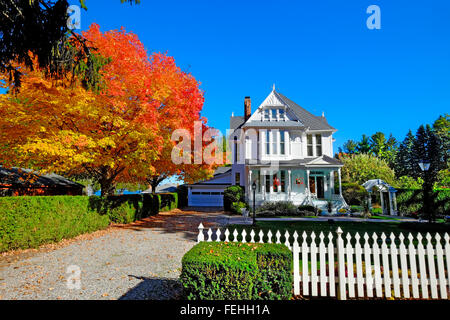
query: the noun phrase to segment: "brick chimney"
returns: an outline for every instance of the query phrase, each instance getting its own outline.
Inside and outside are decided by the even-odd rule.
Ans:
[[[246,122],[250,117],[251,115],[251,101],[250,97],[246,96],[244,102],[244,116]]]

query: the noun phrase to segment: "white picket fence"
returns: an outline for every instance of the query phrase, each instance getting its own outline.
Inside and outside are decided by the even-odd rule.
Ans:
[[[427,244],[423,244],[424,237],[419,233],[415,238],[409,233],[407,245],[403,233],[396,237],[393,233],[388,237],[383,233],[379,238],[375,232],[370,238],[366,232],[362,239],[357,232],[353,238],[349,233],[344,234],[340,227],[336,232],[337,238],[330,232],[327,237],[321,232],[317,240],[314,231],[309,236],[303,231],[301,244],[299,244],[297,232],[293,232],[291,244],[289,231],[284,232],[284,243],[293,253],[294,279],[294,294],[307,296],[336,297],[342,300],[349,298],[384,298],[445,299],[450,298],[450,280],[449,276],[450,264],[450,238],[447,232],[443,238],[436,233],[433,246],[433,238],[428,232],[425,237]],[[227,228],[223,233],[219,227],[213,231],[210,227],[205,235],[204,227],[200,223],[197,241],[215,241],[265,243],[281,243],[282,234],[278,231],[274,234],[269,230],[266,235],[261,231],[257,234],[252,229],[249,234],[243,229],[240,235],[236,229],[231,233]],[[267,239],[263,242],[265,235]]]

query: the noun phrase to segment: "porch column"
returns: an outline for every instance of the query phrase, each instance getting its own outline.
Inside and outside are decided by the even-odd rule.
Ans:
[[[261,170],[261,182],[263,201],[267,200],[266,199],[265,184],[265,178],[266,172],[265,170]]]
[[[288,190],[287,188],[288,194],[288,199],[290,199],[291,193],[291,170],[288,170]]]
[[[380,190],[380,199],[382,211],[382,215],[383,214],[385,213],[384,208],[383,193],[381,189]]]
[[[248,199],[251,200],[249,199],[253,200],[252,197],[252,170],[249,170],[248,180],[248,184],[247,188],[248,192]]]
[[[333,169],[330,173],[330,188],[331,190],[330,189],[332,196],[335,192],[334,191],[334,171]]]
[[[341,170],[339,167],[338,172],[339,188],[339,193],[342,198],[342,190],[341,175]]]
[[[372,209],[371,196],[372,192],[370,190],[368,193],[368,206],[370,212]]]
[[[389,197],[389,201],[390,215],[394,215],[395,214],[393,210],[393,206],[392,195],[390,191],[389,191],[388,195]]]
[[[397,216],[399,214],[397,210],[397,203],[396,198],[396,194],[394,191],[393,196],[393,201],[394,209],[396,213]]]
[[[307,187],[308,195],[310,192],[309,177],[310,170],[308,168],[306,171],[306,179],[305,186]]]

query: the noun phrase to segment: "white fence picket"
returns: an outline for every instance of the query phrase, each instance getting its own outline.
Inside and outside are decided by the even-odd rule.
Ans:
[[[317,248],[315,240],[315,236],[316,237],[314,232],[312,232],[310,238],[311,236],[310,252],[311,252],[310,256],[311,270],[311,295],[313,296],[317,296],[318,294],[318,286],[317,265]]]
[[[299,259],[300,249],[297,241],[294,241],[293,248],[293,256],[294,286],[294,295],[300,295],[300,271],[299,269],[300,265]]]
[[[338,283],[339,289],[338,294],[338,298],[342,300],[346,300],[346,285],[345,266],[344,245],[342,237],[342,230],[339,226],[337,232],[338,237],[337,240],[337,251],[338,273]]]
[[[347,259],[347,274],[348,292],[349,298],[354,298],[355,296],[355,280],[353,270],[353,247],[351,243],[351,236],[348,232],[346,238],[347,239],[347,243],[345,249],[345,251]]]
[[[331,232],[329,232],[328,239],[329,239],[327,251],[328,251],[328,271],[329,295],[332,297],[336,296],[335,272],[335,261],[334,256],[335,252],[333,240],[333,236]]]
[[[409,291],[410,282],[408,274],[409,272],[407,262],[407,250],[404,241],[405,238],[402,233],[400,233],[399,238],[400,242],[399,249],[401,268],[401,276],[402,280],[403,296],[406,298],[410,298],[410,289]]]
[[[365,233],[364,236],[365,243],[364,244],[364,260],[365,266],[366,280],[365,278],[367,295],[369,297],[373,297],[373,280],[371,264],[371,250],[369,242],[369,237],[367,233]]]
[[[356,269],[357,287],[357,291],[358,297],[363,297],[365,296],[364,291],[364,280],[362,266],[362,252],[363,254],[362,248],[360,242],[360,237],[359,233],[356,233],[355,236],[356,243],[355,244],[355,253]]]
[[[323,232],[320,232],[319,237],[320,240],[319,245],[319,263],[320,277],[319,281],[320,285],[320,296],[326,296],[327,294],[327,283],[326,270],[327,272],[326,263],[326,248],[324,242],[324,236]]]
[[[419,233],[417,236],[418,241],[417,252],[418,259],[419,263],[419,267],[420,285],[422,294],[422,298],[427,299],[428,299],[428,294],[427,277],[425,261],[425,251],[422,242],[423,236]]]
[[[438,298],[437,289],[437,282],[435,270],[434,255],[434,251],[433,246],[431,242],[431,236],[428,232],[426,236],[427,242],[426,250],[427,256],[428,265],[429,277],[429,282],[431,294],[432,299],[436,299]]]
[[[378,236],[374,232],[372,236],[373,241],[372,248],[374,275],[375,288],[376,296],[378,297],[382,297],[382,283],[380,265],[380,255],[379,257],[380,252],[377,240],[378,240]]]
[[[301,278],[302,284],[302,289],[303,295],[309,295],[309,275],[308,260],[308,256],[309,250],[307,240],[306,241],[307,236],[306,232],[303,232],[302,237],[303,239],[301,247],[302,261],[302,274]]]
[[[383,273],[383,279],[385,295],[387,298],[391,297],[391,281],[390,274],[389,257],[389,253],[386,242],[386,236],[383,232],[381,236],[382,241],[381,250],[382,261]]]
[[[398,265],[398,252],[397,247],[395,241],[395,236],[392,232],[390,235],[390,251],[389,253],[391,258],[392,266],[392,279],[394,291],[394,297],[401,297],[400,288],[399,268]]]
[[[435,236],[436,245],[437,267],[438,271],[439,283],[440,295],[441,299],[447,299],[447,290],[446,285],[445,272],[443,258],[443,254],[444,254],[441,243],[441,238],[438,232]]]
[[[316,245],[316,234],[312,232],[309,240],[306,232],[302,232],[302,242],[300,246],[297,232],[292,233],[293,241],[291,246],[289,231],[284,232],[284,244],[293,252],[294,270],[294,295],[317,296],[336,296],[335,260],[337,262],[338,298],[344,300],[348,297],[373,297],[375,292],[376,297],[384,297],[389,298],[393,288],[393,296],[397,298],[401,297],[408,298],[420,298],[427,299],[430,294],[432,299],[448,299],[450,286],[450,236],[446,233],[443,238],[438,234],[434,235],[435,246],[431,235],[427,232],[425,247],[422,241],[423,237],[419,232],[416,237],[408,234],[408,245],[406,247],[404,234],[400,233],[398,237],[400,243],[397,247],[395,234],[391,233],[388,239],[384,233],[381,234],[381,248],[378,244],[378,237],[374,232],[371,240],[365,232],[363,247],[360,241],[361,237],[357,232],[353,238],[348,232],[345,236],[345,245],[342,229],[338,228],[335,248],[332,232],[328,233],[328,245],[324,243],[325,236],[322,231],[319,235],[319,241]],[[219,227],[214,231],[209,227],[205,235],[204,226],[200,223],[198,227],[197,242],[230,241],[230,231],[227,227],[223,233]],[[240,233],[234,228],[233,235],[233,242],[247,242],[250,235],[250,242],[255,244],[257,233],[252,229],[249,235],[244,228]],[[261,229],[258,234],[260,243],[272,243],[273,233],[268,229],[267,236],[267,241],[264,241],[264,233]],[[281,234],[278,229],[276,233],[276,243],[281,243]],[[356,244],[351,244],[354,238]]]
[[[416,257],[416,250],[413,243],[413,236],[409,232],[408,238],[409,242],[408,249],[408,253],[410,264],[411,281],[412,291],[413,298],[419,298],[419,289],[418,291],[419,284],[417,276],[417,271],[415,255]]]

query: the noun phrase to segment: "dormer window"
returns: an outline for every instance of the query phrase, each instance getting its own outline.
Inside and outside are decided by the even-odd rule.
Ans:
[[[265,109],[264,112],[264,120],[269,121],[270,119],[270,111],[269,109]]]
[[[285,120],[285,110],[283,109],[279,109],[279,120]]]
[[[271,119],[272,121],[276,121],[277,119],[277,109],[271,109],[272,113],[271,111]]]

